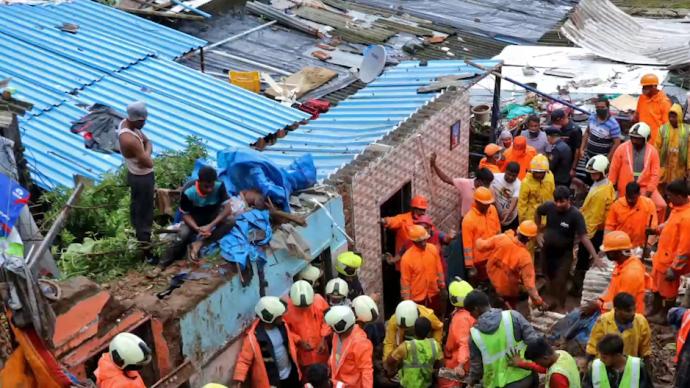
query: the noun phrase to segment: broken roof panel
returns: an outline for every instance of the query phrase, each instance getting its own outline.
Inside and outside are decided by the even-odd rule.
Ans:
[[[578,46],[586,48],[598,55],[616,61],[634,64],[665,65],[681,65],[690,64],[690,26],[681,22],[672,20],[657,20],[631,17],[608,0],[582,0],[563,26],[561,30],[566,37]]]
[[[402,61],[398,66],[388,69],[377,79],[348,98],[342,101],[328,112],[293,131],[262,152],[281,165],[287,165],[296,157],[305,153],[312,153],[318,172],[318,179],[325,179],[354,159],[370,145],[393,131],[421,108],[443,93],[418,94],[417,89],[430,83],[439,77],[467,73],[486,75],[483,71],[470,66],[461,61],[430,61],[424,66],[418,61]],[[481,65],[491,68],[497,65],[501,61],[476,61]],[[478,81],[472,78],[466,81],[468,86]]]
[[[392,11],[402,11],[421,18],[427,19],[439,24],[451,26],[466,31],[472,31],[487,36],[513,43],[535,42],[564,18],[577,0],[524,0],[520,1],[490,0],[400,0],[393,2],[389,0],[356,0],[356,2]]]

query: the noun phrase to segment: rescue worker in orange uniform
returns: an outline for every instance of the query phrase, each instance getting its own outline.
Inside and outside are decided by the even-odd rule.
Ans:
[[[543,306],[544,302],[536,288],[536,278],[534,265],[532,257],[527,248],[527,244],[538,235],[538,228],[535,222],[531,220],[521,222],[517,230],[517,237],[512,231],[494,236],[488,239],[478,239],[476,246],[478,251],[488,256],[487,271],[491,283],[499,297],[512,309],[519,311],[525,316],[529,316],[529,306],[525,303],[529,296],[535,306]]]
[[[479,282],[488,279],[486,271],[486,263],[487,257],[476,251],[475,247],[477,240],[489,238],[501,232],[501,227],[497,209],[493,206],[494,198],[490,189],[484,187],[480,187],[475,190],[474,197],[475,202],[472,208],[463,219],[462,224],[462,232],[463,252],[465,260],[465,267],[469,268],[470,277],[474,276]]]
[[[665,322],[667,312],[674,305],[680,283],[680,276],[690,273],[690,266],[688,260],[690,253],[690,203],[687,184],[683,179],[672,181],[666,188],[672,207],[669,219],[664,225],[660,225],[658,247],[653,259],[652,277],[653,281],[654,301],[652,310],[648,316],[650,322]],[[661,315],[655,317],[656,313]]]
[[[648,238],[647,232],[647,228],[656,229],[658,224],[656,207],[651,199],[645,196],[641,196],[641,190],[638,182],[629,182],[625,188],[625,196],[617,199],[611,206],[605,222],[605,234],[618,230],[625,232],[629,236],[634,247],[644,247],[645,243]]]
[[[401,250],[409,239],[408,230],[409,227],[415,225],[415,220],[424,215],[425,215],[428,208],[428,201],[424,196],[416,195],[411,199],[410,204],[411,211],[397,215],[393,217],[385,217],[381,221],[386,228],[396,231],[395,249],[395,253],[401,252]],[[399,263],[396,263],[396,268],[399,268]]]
[[[329,330],[323,319],[326,311],[331,307],[322,296],[314,293],[313,289],[307,281],[299,280],[292,285],[289,292],[287,311],[284,315],[283,319],[294,335],[297,348],[298,364],[302,371],[308,365],[327,362],[328,356],[328,347],[322,332],[328,333]]]
[[[599,299],[590,302],[582,308],[583,313],[588,316],[596,310],[609,311],[613,308],[612,304],[615,296],[622,292],[632,295],[635,299],[637,313],[644,314],[645,310],[645,303],[644,299],[646,290],[649,283],[645,267],[639,257],[632,255],[633,245],[628,235],[622,231],[613,231],[605,235],[601,251],[605,253],[607,258],[616,263],[609,285],[606,291]]]
[[[680,307],[671,309],[668,314],[668,322],[678,331],[676,341],[676,354],[675,358],[676,366],[676,373],[673,388],[690,387],[690,343],[688,343],[688,336],[690,333],[690,309]]]
[[[255,307],[255,312],[258,318],[252,324],[246,332],[243,340],[242,347],[236,362],[233,378],[233,382],[236,387],[240,387],[249,377],[253,388],[267,388],[271,387],[290,388],[299,386],[301,375],[297,362],[296,337],[284,322],[282,318],[286,311],[286,305],[276,296],[266,296],[261,298]]]
[[[405,252],[401,260],[401,299],[406,300],[412,300],[433,310],[438,314],[442,313],[443,305],[445,298],[441,294],[445,293],[445,284],[443,267],[439,251],[435,245],[426,243],[430,236],[426,229],[420,225],[415,225],[409,228],[409,239],[415,244]]]
[[[334,306],[325,314],[325,321],[330,326],[334,333],[332,341],[332,350],[328,362],[331,373],[333,387],[372,388],[374,383],[373,372],[373,347],[366,334],[356,323],[355,315],[351,308],[346,306]]]
[[[489,169],[492,173],[496,174],[501,172],[501,168],[505,160],[503,159],[502,154],[502,148],[496,144],[492,143],[485,146],[484,151],[485,157],[480,160],[478,169],[485,168]]]
[[[151,361],[152,353],[150,349],[145,342],[135,335],[130,333],[120,333],[113,338],[110,342],[108,352],[103,354],[98,362],[98,366],[94,373],[96,377],[96,383],[99,388],[146,388],[139,372],[143,367]]]
[[[660,175],[660,164],[658,152],[652,143],[648,143],[650,128],[646,123],[637,123],[631,127],[629,134],[630,140],[620,145],[614,153],[609,172],[609,180],[619,192],[619,197],[624,196],[626,184],[635,180],[640,186],[643,194],[651,199],[656,204],[658,221],[663,222],[667,205],[657,188],[659,183]]]
[[[669,112],[672,105],[670,100],[664,92],[658,89],[659,81],[658,77],[653,74],[646,74],[641,79],[642,93],[638,99],[637,108],[632,122],[642,122],[647,124],[651,129],[649,140],[651,144],[655,144],[659,131],[660,127],[667,121]]]
[[[533,146],[527,145],[527,139],[523,136],[516,136],[511,147],[504,151],[503,156],[504,157],[503,172],[505,172],[505,169],[510,162],[517,162],[520,166],[520,171],[517,177],[522,181],[530,168],[530,163],[532,159],[537,153]]]
[[[450,369],[460,378],[464,377],[469,371],[470,348],[469,344],[470,338],[470,328],[474,325],[475,320],[468,311],[464,309],[464,298],[474,289],[468,282],[461,280],[454,280],[449,286],[448,290],[450,302],[455,308],[451,318],[444,350],[444,364],[445,368]],[[439,377],[438,382],[438,386],[442,388],[451,388],[459,386],[457,382],[447,379]]]

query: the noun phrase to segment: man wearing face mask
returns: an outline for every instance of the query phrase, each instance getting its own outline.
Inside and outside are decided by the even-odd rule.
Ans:
[[[660,164],[658,152],[652,144],[647,142],[650,135],[650,127],[644,123],[637,123],[631,127],[629,135],[631,139],[619,147],[614,154],[611,163],[609,179],[621,196],[625,195],[626,184],[635,180],[640,186],[643,194],[654,202],[657,209],[659,223],[663,223],[667,205],[657,188],[660,176]]]
[[[547,137],[545,133],[541,130],[540,123],[540,119],[537,115],[532,115],[527,118],[526,126],[526,130],[523,130],[520,135],[527,137],[527,144],[535,149],[538,154],[546,154],[548,146]]]
[[[551,122],[553,127],[560,129],[562,135],[566,141],[567,145],[570,147],[572,155],[572,161],[570,171],[571,178],[575,176],[576,168],[581,155],[580,156],[582,141],[582,132],[581,128],[573,123],[568,114],[564,109],[555,109],[551,115]]]
[[[653,74],[646,74],[641,79],[642,93],[638,99],[637,109],[632,122],[643,122],[649,125],[651,129],[649,140],[651,144],[655,144],[659,132],[659,128],[667,121],[671,106],[671,102],[665,93],[658,89],[659,80],[657,76]]]
[[[610,160],[621,142],[621,131],[620,126],[616,120],[610,115],[608,99],[601,97],[596,100],[595,105],[596,113],[590,116],[587,128],[583,136],[576,172],[577,178],[589,185],[593,184],[586,170],[586,162],[596,155],[604,155]]]

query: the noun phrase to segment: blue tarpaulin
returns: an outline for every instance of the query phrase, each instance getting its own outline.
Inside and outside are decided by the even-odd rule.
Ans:
[[[28,203],[29,195],[29,191],[10,178],[3,174],[0,174],[0,236],[4,237],[8,236],[19,217],[22,209]]]
[[[261,210],[255,209],[244,213],[236,219],[236,224],[233,228],[230,233],[223,237],[220,241],[221,256],[227,261],[239,264],[244,271],[249,261],[265,264],[266,258],[264,251],[261,247],[269,243],[272,237],[272,231],[269,213],[267,210]]]
[[[258,189],[265,197],[270,198],[275,205],[280,207],[285,211],[290,211],[289,198],[292,192],[313,186],[316,182],[316,169],[311,154],[306,154],[294,160],[288,168],[279,167],[267,158],[257,151],[242,149],[233,149],[218,152],[217,159],[218,175],[230,195],[237,195],[241,190],[252,189]]]

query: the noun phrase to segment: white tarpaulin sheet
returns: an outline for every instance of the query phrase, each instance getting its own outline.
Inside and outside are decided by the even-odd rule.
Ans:
[[[640,94],[641,90],[639,82],[642,75],[649,73],[654,73],[662,80],[666,78],[668,71],[655,66],[632,65],[617,63],[597,56],[586,49],[574,47],[528,46],[507,46],[499,55],[493,58],[503,60],[502,74],[522,83],[536,83],[539,90],[549,94],[558,94],[558,88],[567,88],[571,95],[620,94]],[[505,80],[501,82],[502,97],[507,97],[506,93],[515,92],[523,93],[525,89]],[[489,76],[473,87],[482,90],[493,89],[494,83],[494,76]],[[559,76],[544,75],[550,71],[556,71],[560,73],[570,73],[574,78],[566,78]],[[526,66],[532,66],[536,72],[534,75],[525,75],[522,70]]]

